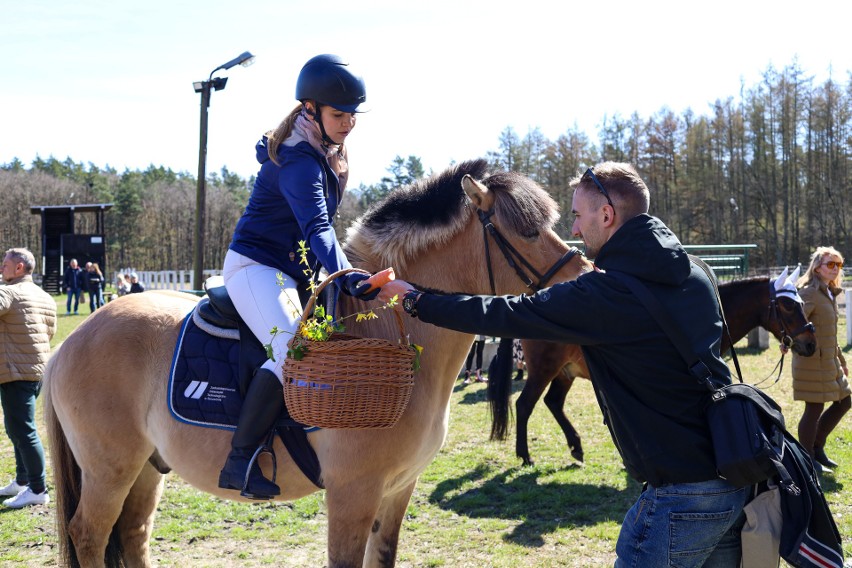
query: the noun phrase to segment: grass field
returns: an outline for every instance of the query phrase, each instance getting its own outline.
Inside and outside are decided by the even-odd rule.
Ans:
[[[537,465],[523,469],[514,455],[514,442],[488,442],[489,423],[484,385],[457,386],[453,394],[449,434],[445,446],[422,476],[408,509],[401,535],[397,565],[404,568],[447,567],[501,567],[612,566],[613,550],[622,517],[639,492],[641,486],[627,477],[603,423],[589,381],[578,380],[568,399],[567,411],[584,440],[587,461],[583,466],[570,460],[563,436],[542,403],[536,409],[530,423],[530,448]],[[152,554],[156,565],[174,567],[276,566],[315,567],[325,566],[326,522],[322,492],[292,503],[241,504],[224,501],[197,491],[170,474],[155,524]],[[55,566],[57,562],[53,504],[16,511],[0,508],[0,566]],[[846,536],[846,556],[852,556],[852,462],[852,416],[847,416],[827,445],[827,452],[842,465],[833,475],[825,475],[823,485],[842,534]],[[746,380],[753,383],[767,376],[779,358],[774,339],[769,350],[760,352],[738,349]],[[788,425],[794,433],[803,405],[792,401],[788,357],[780,383],[765,388],[783,407]],[[0,438],[0,481],[4,484],[14,476],[14,461],[7,437]],[[55,344],[62,340],[85,316],[62,317]],[[845,323],[839,334],[845,344]],[[515,382],[516,394],[523,384]]]

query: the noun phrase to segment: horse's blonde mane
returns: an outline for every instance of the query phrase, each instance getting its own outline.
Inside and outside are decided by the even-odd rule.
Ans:
[[[466,226],[474,212],[462,189],[461,181],[465,174],[482,181],[495,196],[494,212],[501,225],[525,236],[534,236],[539,229],[552,227],[558,217],[558,206],[545,190],[524,176],[511,172],[498,172],[489,174],[487,161],[480,159],[454,165],[440,173],[393,190],[385,199],[372,207],[348,229],[345,250],[348,258],[355,264],[375,269],[391,265],[403,271],[408,262],[420,251],[443,246]]]

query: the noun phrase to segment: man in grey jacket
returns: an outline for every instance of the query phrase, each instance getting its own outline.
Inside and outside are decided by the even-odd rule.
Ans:
[[[16,478],[0,490],[0,495],[10,497],[3,502],[9,508],[20,508],[30,505],[45,505],[50,501],[45,483],[45,462],[43,448],[36,428],[35,409],[45,366],[50,355],[50,341],[56,331],[56,304],[53,298],[33,282],[32,273],[35,266],[34,256],[28,249],[14,248],[6,251],[2,264],[2,276],[5,286],[0,286],[0,396],[6,432],[13,444],[16,467]]]

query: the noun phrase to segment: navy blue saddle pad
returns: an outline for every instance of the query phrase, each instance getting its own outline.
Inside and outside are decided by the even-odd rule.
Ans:
[[[184,319],[175,348],[169,376],[167,396],[168,407],[172,415],[179,421],[198,426],[235,430],[239,417],[242,400],[239,387],[239,341],[236,330],[225,330],[217,329],[209,333],[198,326],[194,319],[198,311],[193,309]],[[307,440],[306,433],[318,429],[297,423],[286,416],[279,420],[276,430],[294,461],[306,477],[319,488],[323,486],[318,458]],[[202,322],[205,327],[210,325],[206,322]]]
[[[194,425],[235,430],[242,402],[238,382],[239,358],[239,341],[228,337],[217,337],[209,334],[198,327],[193,320],[193,310],[185,318],[175,347],[168,384],[168,408],[177,420]]]

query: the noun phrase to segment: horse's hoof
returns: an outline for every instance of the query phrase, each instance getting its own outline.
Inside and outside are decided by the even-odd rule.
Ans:
[[[571,456],[576,460],[580,462],[584,462],[584,452],[581,450],[572,450],[571,452]]]
[[[533,461],[530,459],[524,458],[522,461],[522,466],[525,467],[531,467],[535,465]]]

